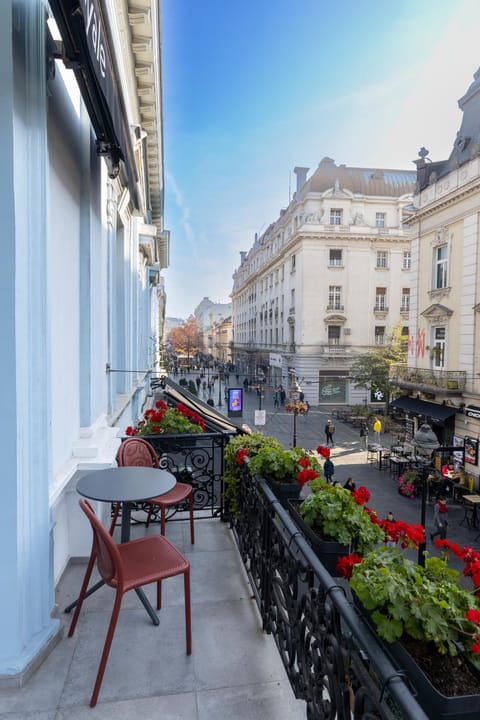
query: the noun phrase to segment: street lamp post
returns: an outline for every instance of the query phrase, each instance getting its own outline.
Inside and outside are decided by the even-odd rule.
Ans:
[[[425,534],[426,514],[427,484],[428,469],[429,465],[426,455],[429,455],[440,446],[438,439],[429,424],[423,423],[414,435],[413,439],[416,446],[425,457],[425,461],[422,467],[422,471],[421,486],[422,490],[421,495],[421,523]],[[424,566],[425,564],[425,557],[426,543],[425,541],[419,545],[418,552],[418,564]]]
[[[297,422],[298,408],[295,407],[296,403],[299,401],[301,390],[300,386],[296,382],[290,393],[290,403],[294,406],[293,411],[293,447],[296,447],[297,443]]]

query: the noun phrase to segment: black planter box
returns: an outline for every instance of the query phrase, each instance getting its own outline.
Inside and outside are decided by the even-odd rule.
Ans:
[[[445,696],[433,685],[412,656],[403,646],[400,642],[388,643],[377,635],[375,625],[371,617],[371,612],[365,609],[358,597],[353,593],[354,605],[365,620],[370,629],[375,635],[387,655],[391,658],[392,662],[397,668],[405,671],[411,684],[417,692],[417,701],[428,716],[434,720],[480,720],[480,694],[475,695]],[[475,667],[468,663],[470,669],[473,674],[478,676],[480,682],[480,673]]]
[[[299,511],[299,503],[290,501],[288,508],[293,519],[306,538],[309,543],[328,572],[333,576],[339,576],[337,568],[338,558],[347,555],[351,552],[349,547],[335,541],[322,540],[304,520]]]
[[[266,478],[266,482],[284,506],[287,507],[288,500],[298,500],[301,491],[301,487],[298,482],[292,483],[286,483],[276,482],[275,480]]]

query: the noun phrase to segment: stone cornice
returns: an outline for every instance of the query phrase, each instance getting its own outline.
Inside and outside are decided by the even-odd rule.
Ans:
[[[480,191],[480,177],[477,177],[468,184],[464,186],[458,187],[450,193],[434,201],[423,207],[417,209],[413,215],[405,220],[405,224],[410,225],[415,225],[419,220],[434,214],[440,210],[456,204],[461,200],[479,191]]]

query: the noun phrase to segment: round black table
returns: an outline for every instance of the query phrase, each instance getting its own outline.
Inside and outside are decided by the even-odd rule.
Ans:
[[[127,542],[130,537],[130,528],[132,503],[144,501],[157,496],[165,494],[174,488],[176,481],[175,476],[163,469],[135,466],[113,467],[91,472],[79,479],[76,488],[79,494],[89,499],[106,502],[122,502],[122,513],[121,542]],[[136,592],[141,601],[155,625],[159,625],[159,620],[141,588],[136,588]],[[102,580],[87,591],[86,596],[91,594],[104,584]],[[76,601],[64,610],[68,612],[75,606]]]
[[[130,533],[131,507],[133,502],[139,502],[165,494],[174,488],[177,479],[171,473],[163,469],[135,466],[107,468],[87,474],[78,481],[76,488],[79,494],[93,500],[108,502],[122,502],[122,521],[121,542],[129,541]]]

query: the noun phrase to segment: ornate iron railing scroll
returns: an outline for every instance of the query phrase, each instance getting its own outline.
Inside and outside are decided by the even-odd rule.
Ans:
[[[145,438],[155,449],[159,457],[160,467],[166,469],[176,476],[177,481],[184,483],[191,484],[193,488],[194,506],[196,517],[216,517],[221,515],[223,499],[224,448],[230,437],[223,433],[203,433],[201,434],[184,434],[174,435],[168,434],[150,435]],[[172,519],[180,511],[187,509],[181,506],[177,506],[168,510],[167,519]],[[138,503],[136,509],[148,511],[148,503]],[[154,511],[153,521],[158,520],[158,513]],[[137,517],[134,512],[133,517]]]

